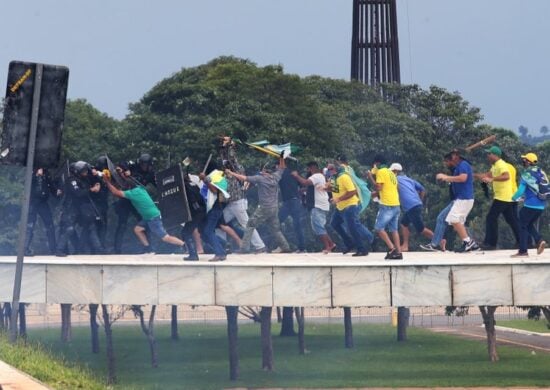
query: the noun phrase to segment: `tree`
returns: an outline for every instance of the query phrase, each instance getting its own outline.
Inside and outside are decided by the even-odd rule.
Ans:
[[[155,336],[154,331],[154,322],[156,310],[156,305],[152,305],[149,317],[148,324],[145,323],[144,313],[142,307],[139,305],[132,305],[131,309],[135,317],[139,318],[142,331],[145,335],[149,344],[150,351],[151,355],[151,364],[153,368],[158,368],[158,356],[157,345]]]
[[[548,134],[550,130],[549,130],[548,126],[545,125],[540,128],[540,132],[545,138],[547,134]]]
[[[520,125],[518,129],[519,133],[520,133],[521,137],[522,140],[527,138],[528,136],[528,132],[529,132],[528,128],[522,125]]]

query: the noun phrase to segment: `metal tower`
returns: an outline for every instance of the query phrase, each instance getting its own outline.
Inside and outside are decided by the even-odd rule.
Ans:
[[[400,83],[400,71],[396,4],[396,0],[353,0],[353,19],[351,65],[351,79],[370,85],[391,82]]]

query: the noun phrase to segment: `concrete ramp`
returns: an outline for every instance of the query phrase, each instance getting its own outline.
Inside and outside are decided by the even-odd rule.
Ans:
[[[23,303],[122,304],[171,304],[237,306],[369,307],[380,306],[469,306],[486,305],[505,306],[548,305],[550,301],[550,255],[533,256],[525,259],[510,259],[511,251],[460,253],[407,252],[403,261],[385,261],[383,253],[373,253],[366,257],[354,258],[349,255],[316,253],[294,254],[230,255],[227,261],[213,263],[205,261],[212,256],[205,255],[197,262],[184,262],[181,255],[83,255],[61,258],[50,256],[37,256],[25,259],[21,299]],[[15,264],[15,257],[0,257],[0,301],[11,302]]]

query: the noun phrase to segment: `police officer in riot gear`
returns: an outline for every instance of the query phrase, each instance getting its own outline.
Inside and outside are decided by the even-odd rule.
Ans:
[[[106,240],[109,200],[109,191],[105,185],[101,185],[99,192],[91,192],[90,195],[92,201],[96,207],[100,218],[95,221],[98,236],[103,247],[106,248]],[[97,158],[95,166],[91,170],[92,176],[94,177],[94,181],[99,181],[103,170],[108,169],[107,158],[104,154]]]
[[[49,250],[51,254],[55,253],[56,247],[56,243],[54,226],[52,214],[48,201],[50,194],[55,194],[55,188],[47,170],[40,167],[33,170],[34,172],[31,187],[30,205],[25,246],[25,256],[33,256],[30,247],[33,236],[34,229],[38,215],[42,219],[47,237]]]
[[[62,224],[56,256],[65,256],[68,252],[68,243],[69,237],[74,233],[77,222],[82,226],[81,238],[88,242],[94,254],[105,253],[98,236],[96,222],[100,217],[98,210],[91,197],[91,193],[96,193],[100,191],[101,187],[99,180],[92,175],[90,165],[83,161],[78,161],[73,165],[73,169],[65,187],[65,199],[62,218]]]

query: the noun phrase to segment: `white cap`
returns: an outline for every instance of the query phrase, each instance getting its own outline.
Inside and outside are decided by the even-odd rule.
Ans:
[[[393,163],[393,165],[392,163],[389,169],[392,171],[403,171],[403,169],[401,165],[402,164],[397,163]]]

